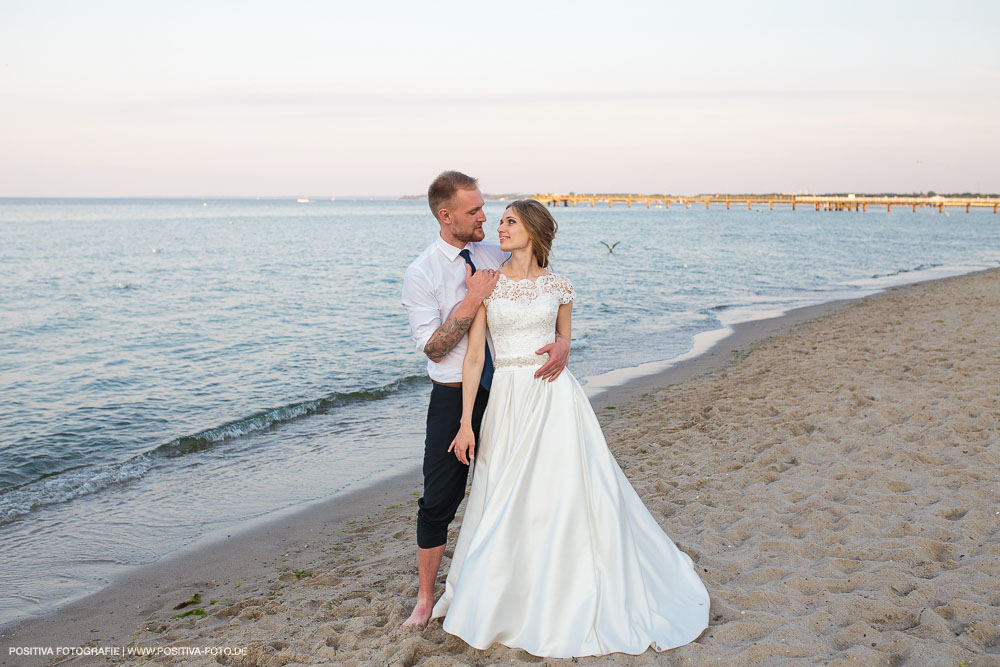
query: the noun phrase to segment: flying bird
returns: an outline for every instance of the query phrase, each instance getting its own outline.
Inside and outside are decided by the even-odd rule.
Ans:
[[[610,245],[607,243],[603,241],[600,242],[608,249],[609,253],[609,254],[613,253],[614,249],[618,244],[619,246],[620,241],[616,241],[615,243]]]

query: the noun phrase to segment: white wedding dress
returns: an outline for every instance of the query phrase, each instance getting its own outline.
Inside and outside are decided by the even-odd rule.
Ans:
[[[488,406],[483,419],[470,494],[443,596],[434,607],[432,618],[444,616],[443,629],[482,650],[497,642],[543,657],[568,657],[664,650],[693,642],[708,625],[710,598],[689,557],[678,550],[647,510],[610,453],[593,409],[576,379],[566,369],[553,383],[533,376],[543,359],[534,351],[554,340],[557,306],[574,298],[568,279],[549,273],[535,280],[512,281],[502,275],[486,304],[488,324],[495,347],[495,370]]]

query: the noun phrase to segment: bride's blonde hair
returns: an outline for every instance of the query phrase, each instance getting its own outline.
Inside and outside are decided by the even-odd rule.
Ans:
[[[558,227],[557,223],[544,205],[535,199],[514,200],[506,209],[513,209],[519,221],[524,225],[531,240],[533,253],[540,267],[548,268],[552,243]]]

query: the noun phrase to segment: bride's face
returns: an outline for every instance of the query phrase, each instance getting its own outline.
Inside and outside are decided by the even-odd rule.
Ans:
[[[516,213],[513,208],[507,208],[503,214],[498,229],[499,243],[501,250],[509,252],[523,248],[530,247],[531,241],[527,230],[518,218]]]

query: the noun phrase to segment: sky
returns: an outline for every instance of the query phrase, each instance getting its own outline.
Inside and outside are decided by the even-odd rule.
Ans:
[[[738,1],[458,2],[145,0],[103,1],[0,0],[0,197],[259,196],[392,196],[423,193],[437,172],[455,168],[477,177],[486,193],[607,192],[694,194],[706,192],[1000,192],[1000,3],[995,0],[820,2],[771,0]]]

